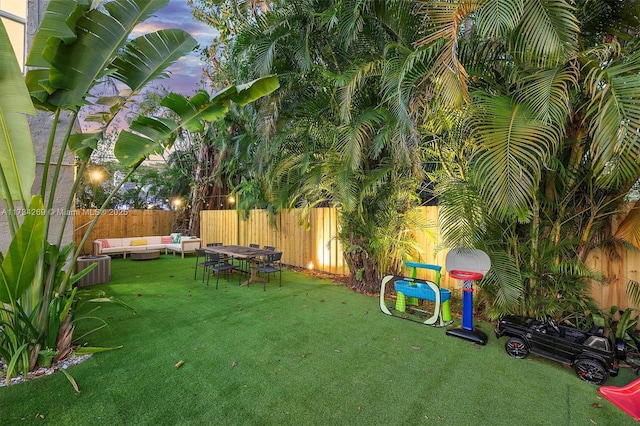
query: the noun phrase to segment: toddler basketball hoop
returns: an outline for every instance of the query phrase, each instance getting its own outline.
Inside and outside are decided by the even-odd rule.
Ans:
[[[445,260],[447,272],[454,278],[463,281],[463,303],[462,326],[447,330],[445,334],[468,340],[481,345],[485,345],[487,341],[487,335],[480,330],[473,329],[473,282],[482,279],[489,270],[491,266],[491,262],[487,254],[481,250],[475,249],[454,249],[448,252]]]

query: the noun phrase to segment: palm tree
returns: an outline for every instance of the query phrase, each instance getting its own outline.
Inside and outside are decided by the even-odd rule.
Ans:
[[[435,51],[436,59],[426,74],[431,90],[423,95],[425,104],[432,103],[431,117],[441,110],[448,114],[463,114],[466,123],[458,139],[466,148],[460,156],[466,166],[441,173],[438,177],[445,237],[449,246],[473,246],[489,250],[498,269],[483,284],[493,294],[505,277],[521,288],[523,296],[516,309],[530,315],[579,316],[575,311],[592,308],[586,300],[586,278],[595,276],[582,264],[592,247],[605,245],[616,248],[610,225],[611,217],[620,212],[627,194],[640,177],[640,164],[637,160],[640,123],[640,71],[638,2],[590,1],[567,2],[466,0],[445,2],[419,1],[424,23],[419,49]],[[492,304],[506,310],[509,303],[504,296]],[[437,153],[443,161],[446,149]],[[511,293],[511,302],[516,301],[517,293]]]

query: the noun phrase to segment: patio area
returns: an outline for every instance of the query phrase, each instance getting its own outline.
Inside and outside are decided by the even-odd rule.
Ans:
[[[0,424],[90,424],[261,424],[265,425],[358,424],[537,425],[636,424],[631,418],[599,395],[597,386],[580,381],[570,368],[533,356],[521,361],[508,356],[493,335],[493,323],[478,324],[490,337],[486,347],[446,336],[444,330],[390,317],[379,312],[378,299],[353,292],[340,284],[285,270],[281,289],[273,279],[264,292],[261,284],[239,288],[237,278],[221,276],[219,290],[193,279],[194,257],[161,256],[152,262],[136,262],[129,259],[112,259],[110,284],[94,286],[127,303],[137,312],[104,303],[97,312],[89,313],[94,306],[84,305],[76,315],[76,337],[100,324],[83,316],[103,318],[110,326],[83,339],[88,345],[119,346],[123,348],[93,355],[90,359],[69,369],[81,389],[77,394],[62,373],[21,384],[0,388]],[[630,370],[623,369],[618,377],[609,379],[607,385],[624,385],[635,378]]]

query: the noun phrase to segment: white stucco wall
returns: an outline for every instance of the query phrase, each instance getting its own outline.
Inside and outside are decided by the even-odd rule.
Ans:
[[[36,154],[36,177],[32,189],[32,194],[38,194],[40,190],[48,140],[52,125],[52,114],[40,112],[37,116],[29,118],[32,138]],[[67,152],[64,159],[62,169],[58,181],[58,189],[54,198],[54,211],[59,213],[53,215],[48,240],[53,243],[57,240],[62,220],[62,213],[66,204],[74,178],[74,156]],[[27,7],[27,50],[30,45],[42,19],[48,0],[28,0]],[[0,216],[0,251],[5,253],[9,245],[10,238],[6,216]],[[56,139],[55,148],[60,146],[62,137],[69,123],[69,116],[63,116],[59,125]],[[73,218],[69,217],[64,231],[63,244],[73,241]],[[52,163],[57,161],[59,149],[53,153]],[[53,165],[50,165],[50,180],[53,173]],[[0,210],[6,208],[0,200]]]

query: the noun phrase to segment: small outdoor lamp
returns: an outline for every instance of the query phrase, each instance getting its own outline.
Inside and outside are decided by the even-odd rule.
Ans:
[[[96,168],[91,171],[89,176],[92,183],[97,184],[102,182],[104,178],[104,174],[102,170],[97,168]]]

